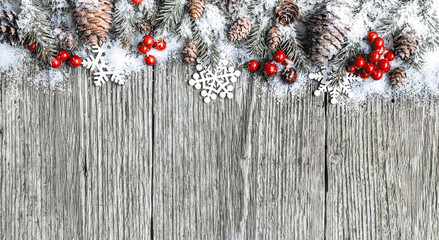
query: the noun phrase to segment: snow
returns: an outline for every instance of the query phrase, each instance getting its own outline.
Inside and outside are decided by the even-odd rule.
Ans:
[[[360,52],[367,53],[371,52],[370,45],[365,39],[367,32],[378,29],[382,24],[382,19],[388,18],[392,12],[398,12],[401,16],[395,20],[397,28],[409,27],[415,30],[421,40],[432,39],[437,33],[432,31],[422,18],[420,13],[423,8],[427,9],[427,15],[437,14],[439,10],[439,1],[430,1],[424,2],[420,0],[407,1],[399,0],[380,1],[376,0],[363,1],[363,5],[358,1],[341,0],[341,2],[351,4],[353,8],[359,10],[352,21],[348,8],[343,5],[328,4],[328,8],[333,8],[337,10],[340,23],[349,23],[352,28],[347,41],[360,44]],[[243,43],[233,44],[227,38],[227,30],[237,17],[248,17],[254,25],[258,20],[262,29],[277,26],[285,38],[292,38],[304,32],[304,24],[300,21],[284,28],[275,22],[274,11],[279,1],[265,0],[259,0],[258,6],[253,10],[249,9],[249,1],[244,1],[240,10],[230,16],[215,4],[207,3],[205,13],[196,23],[201,30],[203,39],[208,43],[212,43],[212,38],[218,38],[222,58],[233,61],[237,68],[246,68],[246,62],[252,59],[257,59],[261,63],[272,59],[261,59],[249,53]],[[412,68],[407,70],[408,79],[401,89],[394,90],[390,85],[386,76],[380,81],[367,80],[350,84],[353,98],[341,97],[340,101],[343,101],[354,106],[374,98],[384,98],[407,97],[415,98],[421,101],[432,96],[439,96],[439,51],[430,51],[425,55],[426,62],[421,71]],[[132,47],[126,50],[119,47],[120,43],[115,40],[114,34],[105,46],[106,50],[105,60],[112,71],[120,72],[127,76],[147,68],[143,61],[144,56],[136,52],[136,45],[142,41],[142,35],[135,33]],[[159,29],[154,37],[164,39],[167,43],[167,47],[163,52],[152,49],[147,53],[156,56],[158,64],[165,64],[170,61],[182,61],[181,52],[183,45],[193,38],[191,23],[188,14],[184,14],[183,21],[179,27],[178,32],[182,34],[181,38],[172,32],[164,32]],[[12,77],[30,75],[21,66],[39,61],[23,47],[14,48],[4,44],[0,44],[0,72]],[[279,98],[291,95],[313,94],[306,88],[315,81],[309,78],[309,73],[298,72],[299,76],[298,81],[293,84],[284,84],[279,75],[266,81],[260,81],[258,85]],[[56,29],[62,25],[71,29],[75,26],[71,10],[61,9],[69,2],[65,0],[54,0],[54,5],[47,9],[45,13],[50,16],[51,28]],[[44,82],[50,87],[55,87],[59,85],[70,70],[68,66],[64,66],[59,69],[51,69],[47,66],[41,66],[33,79],[38,82]],[[20,14],[20,26],[25,28],[32,25],[32,10],[31,0],[3,1],[0,5],[1,9],[14,10],[18,12],[24,6]],[[311,14],[322,4],[323,0],[297,0],[301,15],[305,16]],[[157,14],[156,0],[144,0],[138,7],[140,11],[135,16],[140,19],[146,13],[150,16]],[[392,48],[393,37],[387,32],[378,33],[385,39],[387,48]],[[89,50],[82,47],[74,54],[79,54],[84,59],[89,56]],[[407,69],[408,65],[398,60],[391,63],[392,69],[401,66]],[[182,0],[180,4],[185,4],[186,0]],[[311,72],[318,72],[315,67]]]

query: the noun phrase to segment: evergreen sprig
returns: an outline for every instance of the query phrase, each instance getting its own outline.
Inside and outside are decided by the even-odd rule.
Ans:
[[[142,1],[142,3],[138,5],[135,5],[135,8],[137,12],[141,12],[147,19],[151,20],[155,18],[155,14],[157,11],[157,5],[155,0],[153,4],[147,4],[147,2],[146,1]]]
[[[253,28],[246,43],[246,48],[253,54],[259,57],[265,58],[268,54],[268,46],[266,45],[265,38],[267,28],[263,26],[261,26],[261,24],[257,19],[255,24]]]
[[[421,10],[421,13],[422,19],[426,25],[433,34],[422,39],[415,54],[406,63],[418,70],[421,70],[425,63],[425,54],[428,52],[433,52],[439,49],[439,35],[436,33],[439,33],[439,18],[437,12],[430,12],[430,5],[433,3],[430,1],[423,1],[424,6]]]
[[[248,7],[249,15],[251,19],[255,19],[251,32],[247,40],[245,45],[249,52],[259,57],[264,58],[268,56],[269,50],[266,44],[265,39],[266,33],[268,29],[268,24],[262,24],[262,16],[265,12],[265,6],[263,0],[250,0]]]
[[[286,55],[292,59],[294,64],[297,69],[303,72],[309,72],[311,69],[311,62],[308,57],[303,47],[300,43],[296,38],[292,37],[292,38],[285,39],[281,44],[281,48],[285,53]]]
[[[157,18],[158,23],[158,27],[167,30],[175,30],[178,25],[181,21],[183,17],[185,4],[180,0],[165,0],[159,10]]]
[[[345,76],[347,67],[348,67],[350,63],[354,60],[356,56],[358,56],[360,52],[359,53],[360,45],[357,43],[352,42],[348,42],[344,44],[342,48],[339,52],[331,62],[333,62],[331,64],[334,70],[330,78],[333,79],[333,84],[338,84],[341,77]]]
[[[54,39],[52,35],[52,31],[50,27],[50,23],[43,9],[44,9],[41,0],[24,0],[20,3],[23,10],[20,16],[21,21],[22,25],[21,27],[25,35],[26,39],[26,44],[36,43],[36,52],[38,56],[40,56],[43,61],[50,63],[53,57],[57,55],[56,47]]]
[[[208,36],[208,37],[210,41],[206,41],[206,40],[203,36],[197,23],[195,22],[198,20],[191,20],[191,24],[193,33],[193,40],[196,44],[198,48],[199,55],[198,58],[202,63],[206,65],[210,65],[214,68],[217,66],[221,58],[221,54],[219,49],[218,47],[219,43],[217,39],[213,36]]]
[[[119,0],[116,4],[116,11],[114,15],[114,27],[117,38],[120,42],[123,48],[127,48],[132,45],[132,39],[136,30],[135,27],[136,18],[136,14],[135,10],[131,4],[126,0]]]

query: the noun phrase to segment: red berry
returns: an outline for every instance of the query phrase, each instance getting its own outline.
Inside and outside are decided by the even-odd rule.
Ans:
[[[146,54],[150,49],[150,48],[146,46],[143,42],[140,42],[137,47],[138,52],[142,54]]]
[[[391,67],[390,63],[387,59],[383,59],[379,61],[378,65],[378,69],[384,72],[385,73],[389,72]]]
[[[372,31],[368,33],[367,37],[368,41],[372,43],[378,36],[378,34],[374,31]]]
[[[27,45],[27,49],[31,52],[34,52],[36,47],[36,42],[33,43],[29,45]]]
[[[79,56],[75,55],[71,57],[70,56],[69,62],[71,66],[76,67],[80,66],[82,64],[82,60]]]
[[[141,1],[143,0],[132,0],[132,3],[138,5],[143,2]]]
[[[286,58],[286,55],[284,51],[280,50],[279,50],[275,52],[274,58],[275,62],[280,63],[284,62]]]
[[[377,49],[378,53],[381,55],[383,55],[385,53],[386,49],[384,46],[379,49]]]
[[[155,56],[151,55],[147,55],[149,56],[145,56],[144,60],[147,65],[154,65],[156,64],[156,60]]]
[[[365,67],[364,68],[364,72],[368,74],[372,74],[375,70],[375,65],[372,63],[366,63]]]
[[[369,78],[369,74],[368,74],[363,71],[362,70],[359,74],[359,76],[361,79],[365,79]]]
[[[351,67],[347,67],[347,72],[352,74],[356,72],[356,70],[355,66],[349,66]]]
[[[60,67],[61,65],[61,59],[57,57],[53,57],[51,64],[52,68],[56,68],[55,69]]]
[[[61,50],[58,54],[58,58],[59,58],[63,61],[64,61],[68,60],[70,55],[68,51],[64,50]]]
[[[391,51],[387,51],[384,56],[387,60],[392,61],[395,59],[395,56],[393,52]]]
[[[374,50],[376,51],[372,51],[369,56],[369,61],[373,63],[377,63],[380,60],[381,56],[378,51]]]
[[[379,49],[383,47],[384,47],[385,42],[384,41],[382,38],[378,37],[373,41],[373,46],[375,49]]]
[[[363,57],[359,56],[358,56],[355,61],[355,64],[354,64],[357,69],[360,69],[364,67],[366,63],[365,59]]]
[[[377,81],[381,79],[382,79],[383,75],[383,72],[379,70],[376,70],[371,76],[373,80]]]
[[[160,51],[163,51],[166,47],[166,41],[161,39],[157,41],[156,41],[154,45],[154,48]]]
[[[278,68],[277,70],[277,66],[276,64],[272,62],[269,62],[265,64],[265,68],[264,69],[267,76],[268,77],[272,77],[276,75]]]
[[[154,38],[152,36],[148,35],[143,38],[143,43],[148,47],[152,47],[154,44]]]
[[[258,62],[256,60],[252,60],[248,62],[247,66],[250,71],[256,71],[258,68]]]

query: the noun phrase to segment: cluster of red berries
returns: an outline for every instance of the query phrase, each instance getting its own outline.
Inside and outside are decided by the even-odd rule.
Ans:
[[[68,60],[71,66],[76,67],[80,66],[82,64],[82,60],[79,56],[75,55],[70,57],[70,53],[66,50],[62,50],[58,52],[58,56],[54,57],[53,58],[51,64],[52,68],[59,68],[61,65],[62,61],[66,61]],[[35,52],[36,47],[36,43],[35,42],[27,46],[27,49],[31,52]]]
[[[142,3],[142,0],[132,0],[132,3],[136,5],[138,5]]]
[[[285,52],[281,50],[279,50],[275,52],[274,57],[274,62],[272,61],[267,62],[262,65],[262,69],[263,69],[267,77],[272,77],[276,75],[278,71],[278,68],[276,63],[281,63],[284,65],[288,65],[287,61],[285,60],[289,60],[286,56]],[[257,61],[256,60],[252,60],[248,62],[248,66],[247,66],[250,71],[255,71],[257,70],[259,65]]]
[[[393,52],[385,49],[385,42],[376,32],[372,31],[368,33],[367,38],[372,45],[374,49],[367,57],[363,56],[358,56],[355,60],[355,62],[353,66],[348,67],[347,72],[349,73],[353,73],[357,72],[358,76],[363,79],[371,78],[376,81],[381,80],[384,74],[389,72],[391,68],[390,62],[394,60],[395,56]]]
[[[166,41],[162,39],[155,41],[153,37],[149,35],[145,36],[144,35],[143,41],[138,44],[137,49],[139,53],[143,54],[147,54],[150,50],[151,46],[152,47],[159,51],[163,51],[166,47]],[[154,65],[156,64],[156,60],[155,56],[154,56],[150,54],[150,55],[145,56],[144,60],[146,65]]]

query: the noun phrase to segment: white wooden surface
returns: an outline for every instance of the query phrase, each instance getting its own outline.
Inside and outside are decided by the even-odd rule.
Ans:
[[[436,99],[419,106],[411,100],[376,100],[368,102],[358,111],[339,106],[327,105],[324,99],[312,96],[313,85],[299,96],[287,96],[281,101],[260,88],[261,80],[246,72],[237,84],[236,97],[231,100],[220,100],[208,105],[204,104],[198,92],[186,83],[194,69],[178,63],[169,63],[133,76],[124,87],[108,84],[99,88],[93,86],[89,73],[78,68],[61,89],[49,89],[23,80],[16,83],[0,75],[0,239],[336,239],[439,239],[438,160],[438,108]]]

